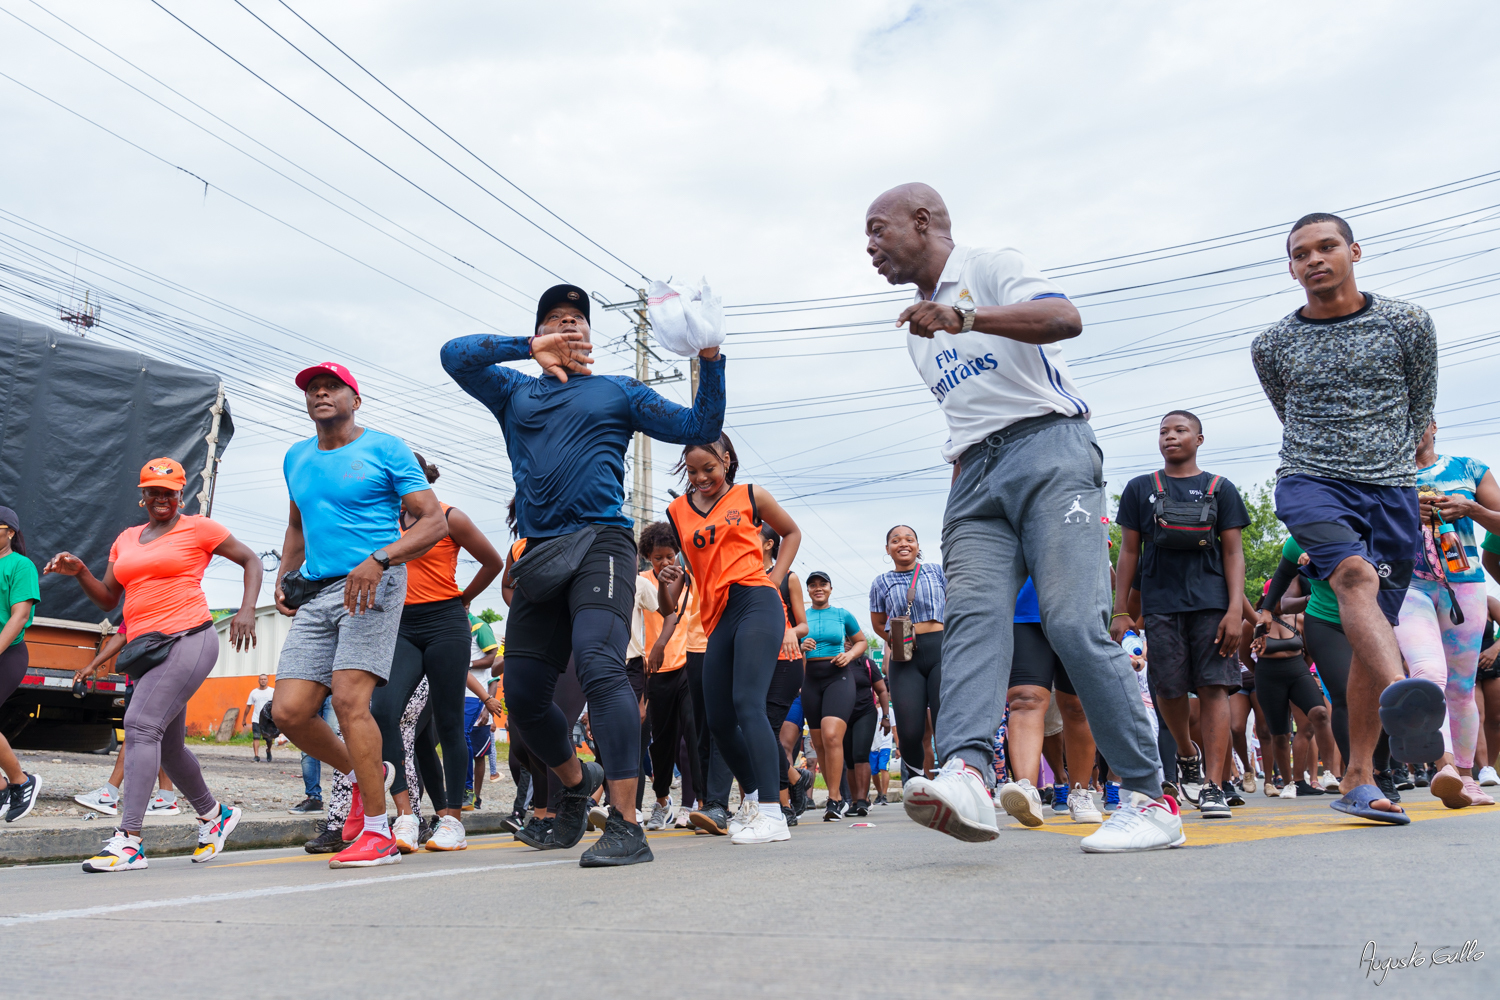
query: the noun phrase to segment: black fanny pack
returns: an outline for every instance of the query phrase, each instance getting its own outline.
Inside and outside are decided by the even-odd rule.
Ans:
[[[115,671],[126,675],[137,681],[147,672],[164,662],[176,641],[183,637],[200,632],[212,627],[214,623],[211,619],[184,631],[172,634],[157,632],[146,633],[130,640],[117,656]]]
[[[539,544],[529,544],[522,557],[511,566],[511,578],[520,592],[532,603],[542,603],[556,596],[577,571],[597,535],[596,527],[590,525],[570,534],[550,539]]]
[[[1196,550],[1214,545],[1217,517],[1217,499],[1214,492],[1222,477],[1213,476],[1201,502],[1173,500],[1167,495],[1161,471],[1152,474],[1155,488],[1152,507],[1153,528],[1150,539],[1159,548]]]
[[[320,579],[313,579],[305,577],[299,568],[288,572],[282,577],[281,586],[284,604],[294,610],[306,604],[324,590],[346,579],[347,575],[334,578]]]

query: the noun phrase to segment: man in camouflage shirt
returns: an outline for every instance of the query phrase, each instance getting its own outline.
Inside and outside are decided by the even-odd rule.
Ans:
[[[1311,560],[1303,572],[1331,583],[1337,597],[1343,630],[1352,650],[1348,684],[1350,752],[1335,809],[1392,823],[1410,822],[1372,783],[1372,757],[1383,723],[1391,737],[1392,753],[1430,745],[1442,718],[1442,691],[1428,681],[1402,680],[1401,656],[1393,630],[1411,575],[1421,535],[1416,488],[1415,449],[1433,414],[1437,378],[1436,335],[1429,315],[1417,305],[1358,291],[1352,269],[1362,254],[1346,221],[1336,216],[1318,212],[1298,220],[1287,239],[1290,273],[1305,289],[1308,303],[1256,338],[1251,349],[1257,375],[1284,428],[1275,495],[1276,513]]]

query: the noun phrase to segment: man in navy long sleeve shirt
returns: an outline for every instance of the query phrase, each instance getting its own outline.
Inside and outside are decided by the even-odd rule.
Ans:
[[[519,532],[532,552],[540,542],[592,528],[596,535],[577,570],[554,598],[534,603],[517,588],[507,623],[504,682],[510,724],[565,784],[564,799],[550,832],[521,838],[539,849],[574,847],[585,830],[590,795],[607,779],[613,807],[603,837],[581,857],[582,866],[612,866],[653,860],[643,832],[633,814],[641,755],[638,697],[626,672],[625,657],[635,592],[636,555],[630,519],[624,515],[624,454],[636,430],[672,444],[702,444],[719,439],[725,409],[724,364],[716,348],[701,352],[700,383],[692,409],[672,403],[632,377],[591,375],[587,294],[572,285],[558,285],[543,294],[537,312],[537,335],[531,339],[483,335],[455,338],[441,349],[444,368],[464,390],[486,405],[499,421],[511,461]],[[552,703],[553,688],[571,656],[586,694],[601,764],[581,764],[571,744],[571,721]],[[539,361],[545,374],[534,378],[502,364],[529,358]]]

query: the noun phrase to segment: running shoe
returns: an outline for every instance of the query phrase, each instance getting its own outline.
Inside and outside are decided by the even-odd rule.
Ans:
[[[1080,846],[1085,853],[1119,853],[1157,850],[1181,846],[1187,842],[1176,801],[1172,796],[1165,796],[1161,803],[1139,792],[1130,792],[1127,799],[1103,824],[1099,830],[1082,839]]]
[[[1340,784],[1339,778],[1333,775],[1331,771],[1326,770],[1320,775],[1318,783],[1325,793],[1329,793],[1338,788]]]
[[[789,827],[793,827],[798,825],[799,821],[796,812],[789,805],[780,807]]]
[[[1105,781],[1105,801],[1104,803],[1106,811],[1112,812],[1118,809],[1120,804],[1120,786],[1118,782],[1110,781]]]
[[[886,794],[880,792],[873,804],[877,806],[888,806],[890,803]]]
[[[533,815],[532,819],[522,828],[514,833],[514,839],[538,850],[547,850],[554,849],[559,846],[553,839],[554,822],[553,818],[544,818]]]
[[[675,827],[681,829],[688,829],[692,828],[692,824],[690,816],[690,812],[685,803],[682,807],[678,809],[676,818],[674,824]]]
[[[25,781],[19,784],[11,783],[8,809],[5,816],[6,822],[14,822],[27,816],[35,807],[43,781],[38,775],[28,774]]]
[[[728,833],[732,837],[748,824],[753,817],[753,813],[758,807],[756,803],[752,802],[746,798],[742,797],[741,803],[735,814],[728,820]]]
[[[1068,794],[1067,802],[1069,814],[1073,822],[1078,823],[1098,824],[1103,822],[1103,816],[1094,799],[1092,791],[1077,783]]]
[[[5,787],[0,789],[0,816],[3,816],[8,810],[11,790],[8,782]]]
[[[473,811],[477,808],[475,793],[472,789],[465,791],[464,801],[460,811],[464,812]]]
[[[909,779],[903,789],[903,806],[908,816],[920,824],[964,841],[977,842],[996,839],[999,834],[994,817],[993,801],[980,773],[955,756],[946,763],[932,780],[919,775]]]
[[[731,843],[738,845],[750,845],[784,841],[790,841],[790,835],[788,826],[779,808],[773,811],[760,809],[752,803],[752,812],[747,823],[731,837]]]
[[[1256,776],[1253,770],[1249,770],[1243,776],[1241,782],[1241,788],[1246,793],[1254,793],[1257,787],[1256,780]]]
[[[859,799],[854,801],[849,810],[847,815],[857,817],[866,817],[869,813],[869,802]]]
[[[1471,776],[1462,776],[1463,787],[1470,804],[1478,806],[1485,805],[1495,805],[1495,799],[1483,792],[1478,782]]]
[[[420,842],[421,824],[418,818],[413,814],[404,814],[396,817],[391,826],[392,835],[395,840],[398,850],[403,854],[409,854],[418,849]]]
[[[467,848],[464,826],[459,819],[449,816],[443,816],[431,838],[426,841],[425,849],[429,851],[461,851]]]
[[[608,816],[608,808],[600,804],[594,804],[589,808],[588,823],[588,828],[592,830],[597,830],[602,832],[607,824]]]
[[[1392,769],[1396,788],[1403,791],[1410,790],[1415,787],[1408,768],[1404,763],[1398,762],[1393,762],[1394,765]]]
[[[1222,784],[1222,788],[1227,804],[1232,807],[1246,806],[1246,801],[1240,789],[1234,781],[1226,781]]]
[[[1381,771],[1376,771],[1374,776],[1376,785],[1390,802],[1395,803],[1400,802],[1400,794],[1396,786],[1391,769]]]
[[[364,829],[365,810],[357,778],[351,786],[352,794],[350,807],[342,831],[344,840],[352,842],[357,840]],[[385,790],[389,791],[394,779],[395,772],[391,762],[382,762]]]
[[[114,816],[118,814],[120,802],[119,793],[106,785],[92,792],[78,794],[74,796],[74,801],[81,805],[105,815]],[[8,794],[8,789],[4,792],[0,792],[0,795]]]
[[[214,816],[207,818],[199,817],[200,824],[198,842],[191,860],[195,863],[202,863],[212,859],[222,852],[224,843],[229,835],[236,827],[242,815],[242,810],[238,807],[228,806],[220,804]]]
[[[148,816],[155,815],[164,816],[179,815],[181,811],[175,798],[169,800],[159,793],[153,797],[148,805],[146,812]]]
[[[1040,794],[1027,778],[1019,781],[1006,783],[1000,790],[998,797],[1001,807],[1011,816],[1026,826],[1032,828],[1041,826],[1045,823]]]
[[[848,812],[849,806],[845,800],[837,800],[829,799],[825,804],[824,822],[837,822],[842,820]]]
[[[1471,803],[1465,792],[1463,780],[1453,765],[1449,764],[1437,771],[1430,781],[1430,790],[1432,795],[1440,799],[1447,808],[1456,809],[1468,807]]]
[[[1482,786],[1495,786],[1500,785],[1500,775],[1493,766],[1483,766],[1476,775],[1477,783]]]
[[[1054,815],[1071,814],[1069,806],[1069,787],[1065,784],[1054,784],[1052,790],[1052,796],[1050,808]]]
[[[1223,819],[1232,818],[1232,813],[1222,788],[1210,781],[1202,784],[1198,806],[1201,819]]]
[[[812,806],[812,790],[815,780],[813,772],[807,769],[799,769],[799,779],[790,789],[790,795],[793,806],[799,816]]]
[[[369,867],[400,863],[401,853],[393,837],[381,835],[369,830],[364,830],[354,843],[331,858],[329,864],[330,868]]]
[[[594,762],[583,762],[581,766],[582,776],[578,785],[563,790],[561,803],[553,822],[552,840],[560,849],[571,849],[581,840],[588,826],[590,808],[593,804],[592,795],[604,782],[604,773],[601,766]]]
[[[333,853],[343,850],[348,844],[341,836],[341,827],[336,829],[334,825],[325,822],[318,836],[304,843],[304,850],[310,854],[320,854]]]
[[[1299,790],[1298,786],[1304,783],[1299,781],[1295,783],[1286,785],[1279,790],[1278,797],[1285,799],[1296,799]]]
[[[1304,780],[1298,780],[1295,784],[1296,792],[1297,796],[1319,796],[1325,794],[1323,789]]]
[[[654,861],[654,857],[649,846],[643,827],[639,824],[628,823],[618,810],[611,808],[603,834],[580,856],[579,867],[589,868],[623,866]]]
[[[676,815],[676,807],[670,795],[665,803],[656,803],[645,826],[646,830],[657,831],[664,829],[675,821]]]
[[[524,826],[525,821],[525,817],[524,813],[514,813],[502,819],[499,824],[503,832],[509,833],[513,834]]]
[[[724,836],[729,834],[729,826],[731,819],[727,809],[723,805],[716,803],[711,803],[704,808],[692,812],[689,816],[690,821],[700,832],[716,836]]]
[[[322,812],[324,808],[321,798],[317,798],[312,796],[307,796],[304,800],[288,810],[288,813],[296,815]]]
[[[1178,756],[1176,760],[1179,778],[1178,785],[1184,797],[1193,804],[1198,804],[1200,794],[1205,782],[1202,756],[1199,754],[1191,757]]]
[[[82,870],[87,873],[101,873],[145,869],[148,865],[140,837],[128,835],[117,829],[111,838],[105,844],[99,854],[83,862]]]
[[[1429,787],[1431,778],[1433,773],[1425,766],[1418,765],[1413,771],[1412,779],[1415,787]]]

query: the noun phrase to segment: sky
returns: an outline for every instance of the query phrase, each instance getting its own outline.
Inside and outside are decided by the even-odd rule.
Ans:
[[[1105,453],[1110,492],[1157,466],[1156,421],[1172,407],[1198,411],[1206,426],[1200,464],[1248,489],[1273,477],[1280,426],[1254,381],[1249,340],[1303,301],[1284,267],[1288,223],[1308,211],[1346,212],[1365,251],[1360,287],[1414,300],[1432,311],[1440,342],[1439,451],[1500,461],[1495,441],[1500,287],[1500,135],[1495,131],[1500,11],[1488,4],[1010,4],[416,3],[307,0],[0,0],[0,310],[56,325],[58,309],[87,291],[104,309],[92,338],[214,370],[224,379],[238,428],[222,462],[214,515],[259,553],[281,549],[287,503],[280,458],[312,429],[291,376],[305,364],[340,359],[361,379],[365,424],[399,435],[443,469],[437,495],[464,510],[503,548],[510,468],[495,419],[442,373],[437,350],[450,336],[489,331],[529,335],[537,295],[562,279],[621,302],[652,278],[707,279],[728,307],[728,422],[746,480],[780,498],[805,533],[795,569],[831,574],[835,601],[863,618],[889,526],[910,523],[936,561],[947,481],[941,414],[913,370],[894,320],[912,289],[886,286],[864,252],[863,211],[880,191],[909,180],[929,182],[947,199],[959,244],[1018,247],[1080,305],[1086,330],[1064,348]],[[596,372],[633,373],[624,318],[595,310]],[[238,604],[238,571],[215,562],[205,583],[213,606]],[[678,448],[656,443],[652,499],[661,517]],[[653,370],[686,372],[687,363],[664,354]],[[497,587],[474,604],[502,608]],[[685,382],[659,388],[687,403]]]

